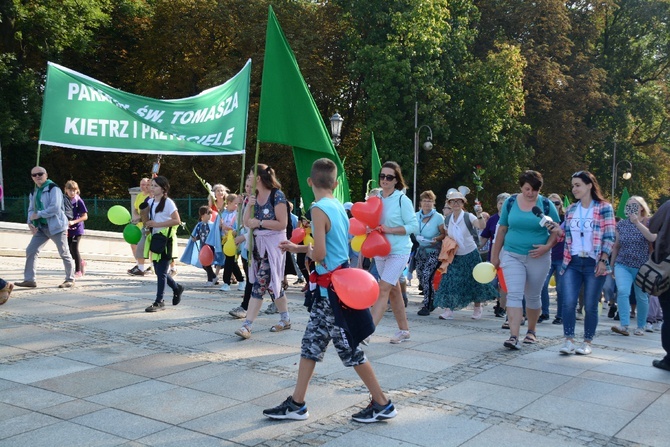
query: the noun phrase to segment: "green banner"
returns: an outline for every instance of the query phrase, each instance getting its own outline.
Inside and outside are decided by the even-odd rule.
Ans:
[[[208,89],[193,97],[170,100],[158,100],[124,92],[68,68],[49,62],[43,107],[39,143],[77,149],[113,152],[180,155],[229,155],[245,153],[251,66],[250,59],[238,74],[224,84]]]

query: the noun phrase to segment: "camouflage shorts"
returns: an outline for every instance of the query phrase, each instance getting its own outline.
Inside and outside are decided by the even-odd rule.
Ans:
[[[312,308],[309,321],[302,340],[301,357],[319,362],[322,361],[329,343],[331,339],[343,364],[348,367],[352,367],[365,363],[367,360],[365,354],[358,345],[354,351],[351,347],[344,331],[339,327],[335,325],[335,319],[328,299],[321,298],[317,298]]]

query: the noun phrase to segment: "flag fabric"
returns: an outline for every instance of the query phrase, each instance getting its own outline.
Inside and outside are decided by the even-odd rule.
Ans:
[[[628,192],[627,187],[624,187],[619,204],[617,208],[616,217],[618,217],[621,219],[626,219],[627,217],[625,213],[625,206],[630,197]]]
[[[569,197],[568,199],[568,194],[565,194],[564,197],[563,202],[563,206],[564,210],[567,210],[571,203],[570,202]]]
[[[381,163],[375,141],[374,137],[374,133],[372,131],[371,136],[371,178],[370,189],[374,188],[379,187],[379,174],[381,170]]]
[[[124,92],[71,69],[49,62],[42,114],[39,143],[76,149],[130,153],[190,155],[226,155],[241,154],[245,152],[251,66],[251,59],[238,74],[223,84],[204,91],[193,97],[170,100],[159,100]]]
[[[336,151],[325,123],[302,75],[295,57],[278,22],[271,5],[268,18],[259,112],[257,141],[292,146],[301,195],[305,204],[310,204],[314,199],[313,193],[307,182],[313,162],[317,159],[326,157],[334,161],[338,170],[338,186],[334,192],[334,196],[343,202],[350,201],[349,187],[343,164]]]

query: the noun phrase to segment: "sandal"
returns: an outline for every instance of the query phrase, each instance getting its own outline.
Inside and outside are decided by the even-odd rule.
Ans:
[[[523,341],[524,344],[533,344],[537,343],[537,339],[535,331],[528,330],[526,335]]]
[[[504,329],[510,329],[509,322],[507,320],[502,324],[501,328]]]
[[[518,340],[518,337],[516,336],[511,335],[508,340],[505,341],[503,345],[507,348],[514,350],[519,350],[521,347]]]
[[[279,332],[284,330],[291,329],[291,321],[281,320],[277,324],[271,327],[270,330],[272,332]]]

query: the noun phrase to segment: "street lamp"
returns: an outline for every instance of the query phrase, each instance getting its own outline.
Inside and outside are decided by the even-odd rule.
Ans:
[[[417,208],[416,194],[417,188],[417,169],[419,161],[419,137],[420,132],[423,128],[427,128],[429,132],[426,140],[422,146],[424,150],[429,151],[433,148],[432,140],[433,138],[432,129],[427,125],[418,126],[418,102],[415,102],[415,115],[414,126],[415,130],[414,137],[414,155],[413,190],[413,203],[415,208]]]
[[[627,160],[622,160],[617,162],[614,169],[613,176],[612,199],[612,203],[614,203],[614,196],[616,187],[617,179],[618,168],[621,163],[627,163],[628,167],[626,171],[621,177],[625,180],[630,180],[632,177],[632,171],[633,167],[631,162]]]
[[[340,137],[341,133],[342,124],[344,120],[337,112],[330,118],[331,130],[331,136],[334,146],[338,146],[341,141]]]

